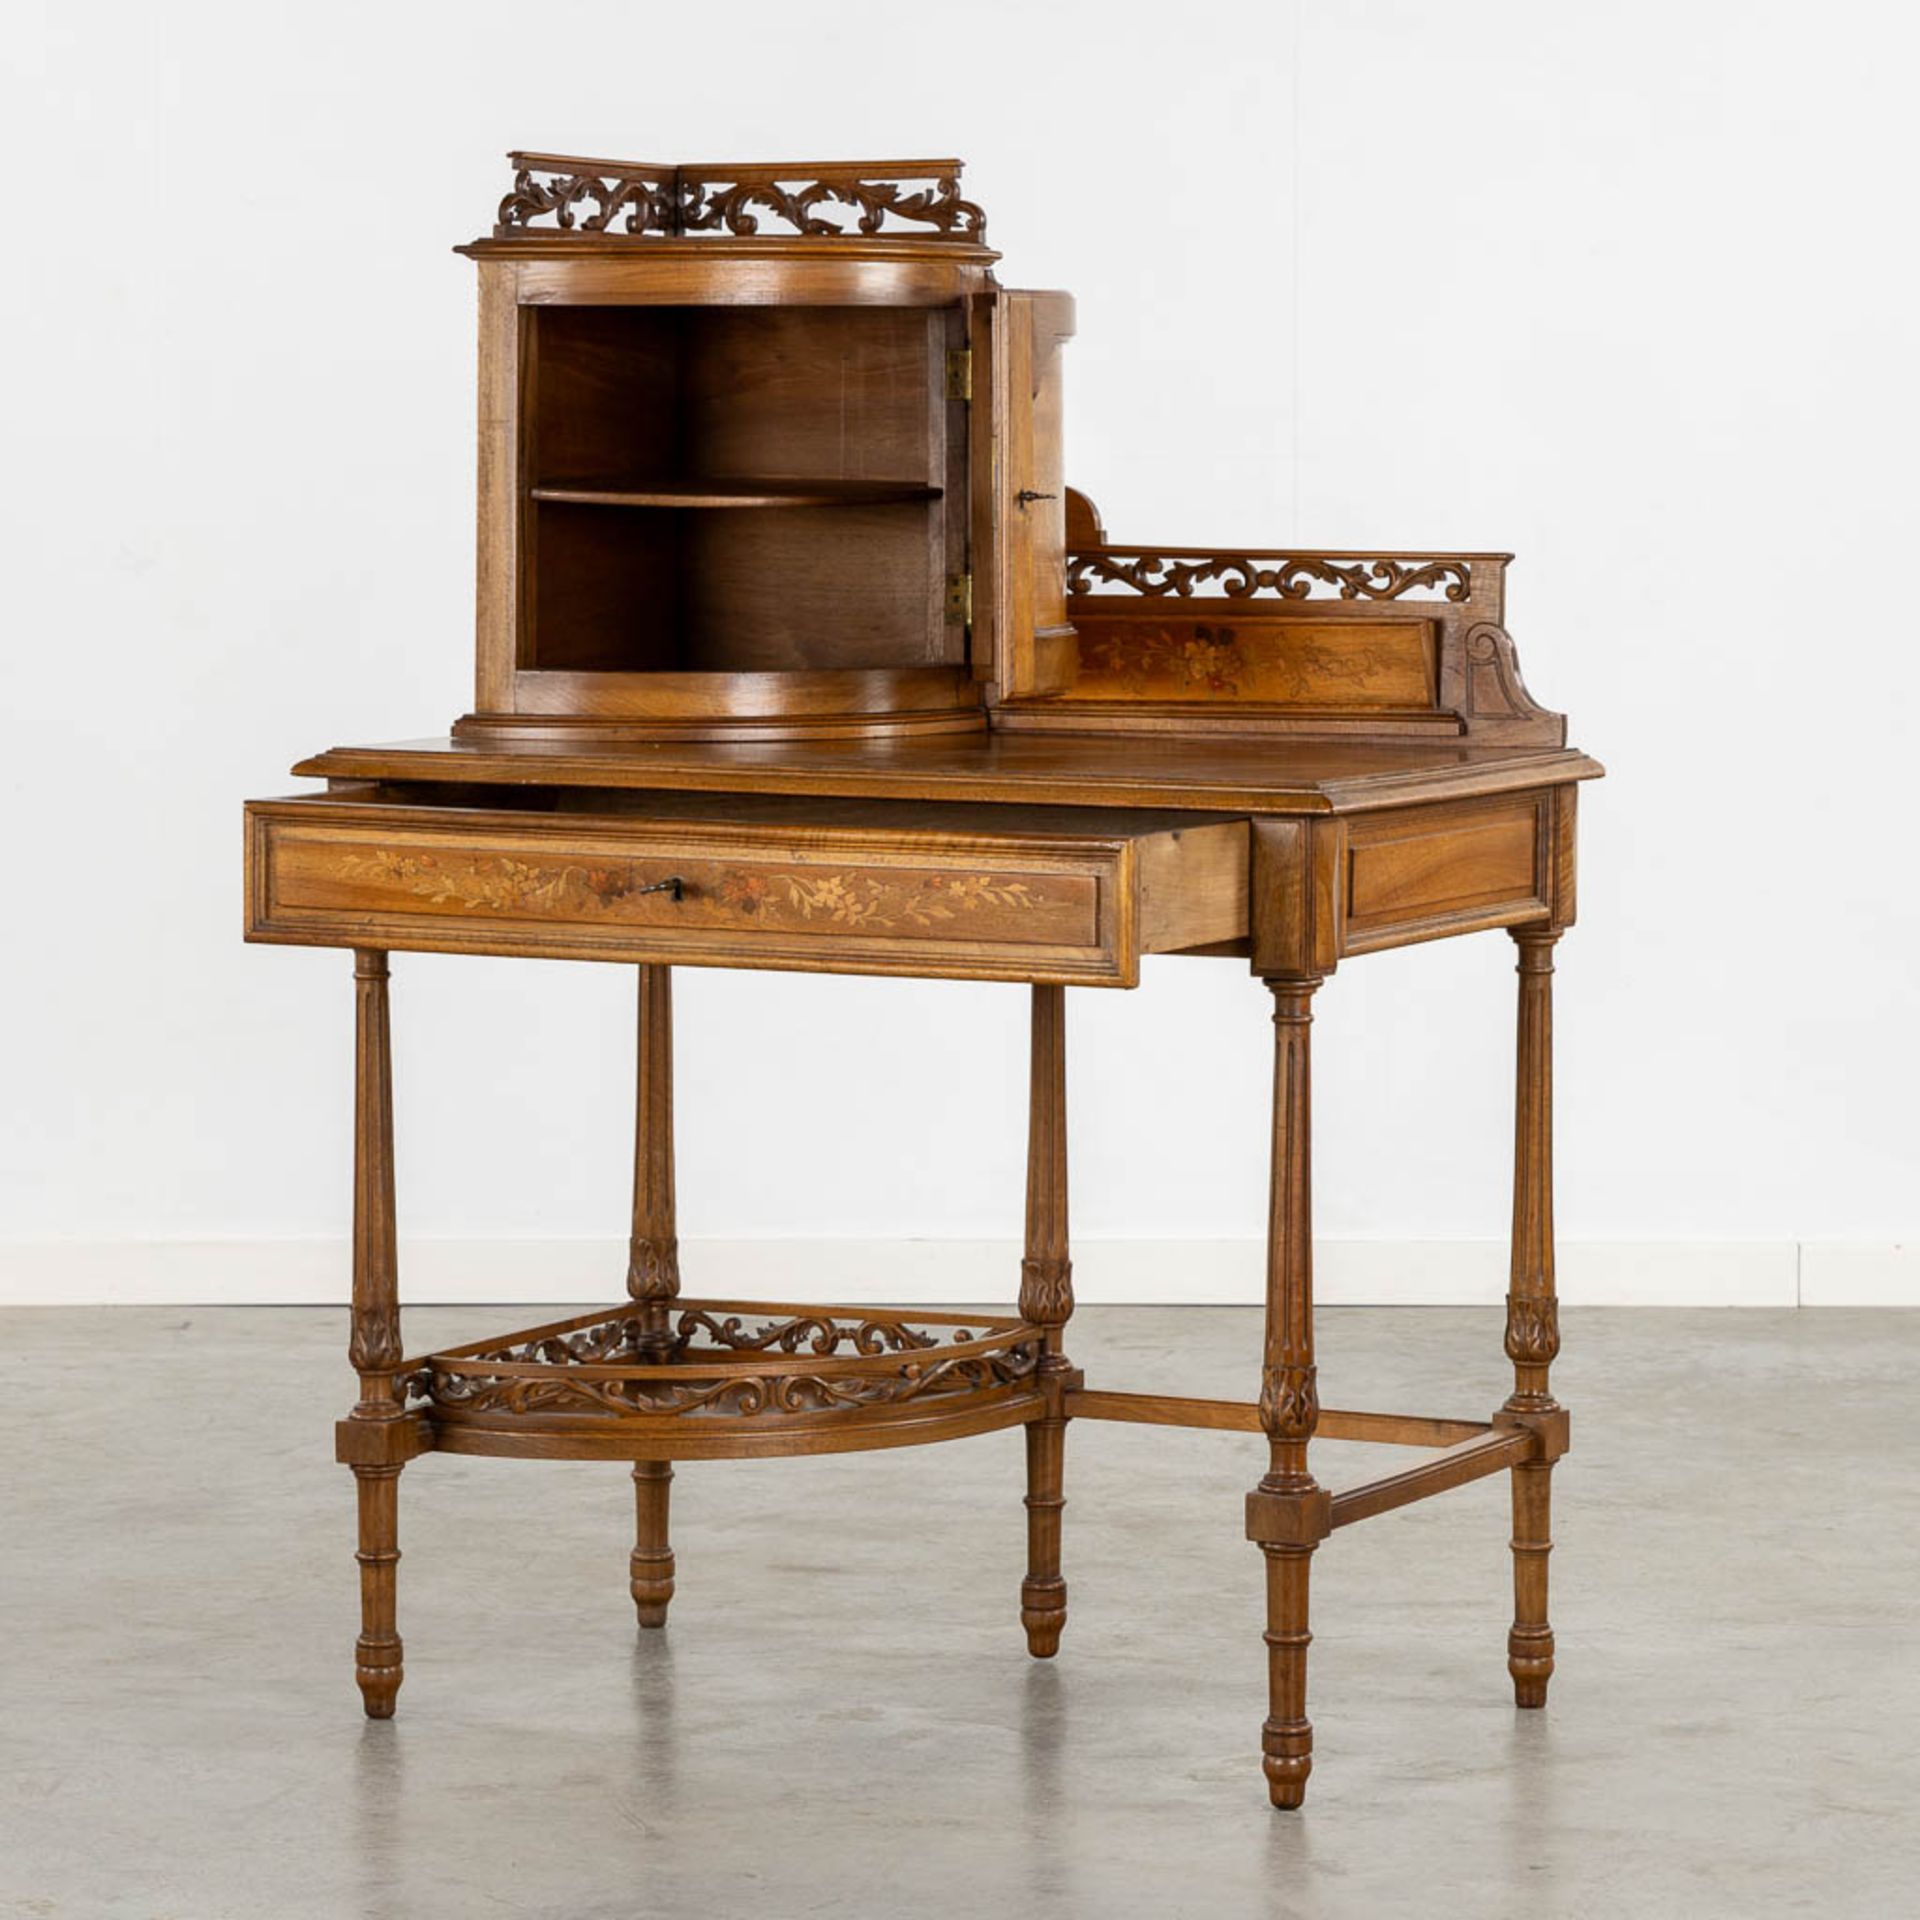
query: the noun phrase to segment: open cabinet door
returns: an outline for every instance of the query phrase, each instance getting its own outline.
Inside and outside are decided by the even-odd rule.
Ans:
[[[970,439],[973,527],[973,655],[976,676],[991,683],[995,700],[1042,698],[1070,688],[1076,669],[1075,637],[1066,615],[1065,520],[1062,432],[1061,349],[1074,330],[1074,306],[1068,294],[999,291],[974,297],[970,311],[973,399]]]

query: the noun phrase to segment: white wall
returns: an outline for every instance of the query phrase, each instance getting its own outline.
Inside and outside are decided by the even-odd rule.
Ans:
[[[0,1234],[10,1248],[0,1296],[284,1293],[264,1253],[168,1268],[148,1241],[329,1239],[345,1228],[350,997],[345,957],[240,945],[238,804],[318,746],[435,733],[465,704],[471,640],[471,269],[446,250],[487,225],[510,144],[672,159],[962,152],[1010,282],[1075,290],[1070,469],[1121,539],[1515,548],[1511,615],[1534,686],[1613,771],[1586,794],[1581,927],[1562,949],[1562,1228],[1571,1242],[1744,1245],[1781,1285],[1815,1242],[1891,1298],[1920,1220],[1912,791],[1916,694],[1911,78],[1920,32],[1896,5],[1356,3],[771,7],[243,5],[169,6],[34,4],[6,47],[12,177],[6,340],[6,1063]],[[1017,989],[690,973],[680,992],[683,1226],[691,1236],[991,1239],[1018,1229],[1025,1006]],[[395,966],[404,1227],[428,1237],[618,1236],[625,1206],[632,982],[622,970],[400,957]],[[1355,963],[1320,996],[1320,1225],[1333,1239],[1488,1240],[1504,1227],[1511,974],[1497,935]],[[1263,1218],[1266,998],[1238,966],[1160,963],[1137,994],[1073,996],[1076,1225],[1088,1239],[1250,1238]]]

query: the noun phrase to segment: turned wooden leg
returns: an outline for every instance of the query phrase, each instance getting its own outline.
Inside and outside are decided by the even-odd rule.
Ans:
[[[652,1360],[666,1360],[672,1348],[671,1307],[680,1290],[676,1220],[673,1113],[671,973],[666,965],[644,964],[638,967],[637,1063],[635,1153],[628,1291],[641,1306],[641,1353]],[[632,1468],[636,1508],[636,1541],[630,1557],[630,1591],[642,1628],[663,1628],[674,1591],[675,1564],[669,1537],[670,1461],[637,1461]]]
[[[673,1469],[670,1461],[637,1461],[632,1468],[636,1506],[636,1545],[630,1557],[630,1589],[641,1628],[664,1627],[674,1591],[674,1558],[669,1539],[669,1503]]]
[[[350,1360],[360,1376],[360,1400],[343,1426],[342,1452],[352,1458],[357,1487],[362,1628],[356,1646],[356,1677],[369,1718],[391,1718],[403,1676],[403,1648],[396,1629],[397,1493],[405,1452],[402,1404],[397,1373],[402,1355],[399,1320],[387,954],[359,949],[355,955],[356,1027],[354,1223]]]
[[[1043,1330],[1044,1346],[1038,1377],[1048,1397],[1049,1413],[1026,1427],[1028,1567],[1021,1594],[1021,1618],[1032,1656],[1047,1659],[1057,1652],[1066,1618],[1067,1592],[1061,1569],[1065,1420],[1061,1412],[1070,1365],[1062,1350],[1062,1331],[1073,1310],[1069,1249],[1064,987],[1039,984],[1032,989],[1029,1133],[1025,1236],[1019,1303],[1021,1318]]]
[[[1269,1711],[1262,1732],[1263,1769],[1273,1805],[1290,1810],[1301,1806],[1312,1767],[1312,1728],[1306,1712],[1310,1564],[1314,1550],[1330,1529],[1330,1498],[1311,1476],[1307,1450],[1318,1420],[1311,1301],[1310,1051],[1311,1000],[1319,980],[1271,980],[1276,1038],[1266,1317],[1260,1416],[1270,1447],[1269,1470],[1248,1498],[1247,1531],[1266,1556]]]
[[[1540,1439],[1540,1456],[1512,1468],[1512,1538],[1515,1608],[1508,1644],[1508,1664],[1519,1708],[1543,1708],[1554,1667],[1554,1639],[1548,1616],[1548,1557],[1550,1553],[1550,1487],[1553,1462],[1565,1445],[1566,1418],[1549,1391],[1549,1369],[1559,1349],[1555,1287],[1552,1188],[1552,972],[1557,931],[1516,929],[1519,985],[1513,1226],[1505,1349],[1515,1368],[1515,1385],[1499,1416],[1505,1423],[1530,1426]]]

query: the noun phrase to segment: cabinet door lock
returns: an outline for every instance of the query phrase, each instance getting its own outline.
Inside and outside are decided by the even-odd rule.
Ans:
[[[1058,495],[1052,492],[1044,492],[1023,488],[1016,493],[1015,498],[1023,510],[1031,501],[1055,499]]]
[[[648,895],[662,893],[669,893],[676,904],[682,902],[685,896],[686,884],[681,876],[672,876],[658,882],[639,887],[635,891],[637,895]]]

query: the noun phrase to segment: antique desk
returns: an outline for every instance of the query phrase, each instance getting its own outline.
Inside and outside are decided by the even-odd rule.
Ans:
[[[478,670],[475,707],[444,740],[328,751],[295,767],[327,790],[247,808],[248,938],[353,949],[357,1016],[351,1361],[361,1385],[337,1448],[358,1479],[362,1612],[356,1674],[368,1715],[391,1716],[403,1671],[395,1610],[398,1478],[427,1452],[631,1462],[638,1511],[629,1587],[643,1627],[662,1626],[675,1588],[667,1503],[674,1461],[886,1448],[1023,1428],[1029,1561],[1019,1613],[1031,1654],[1053,1656],[1067,1615],[1060,1556],[1064,1438],[1073,1420],[1142,1421],[1264,1435],[1268,1468],[1246,1499],[1246,1532],[1266,1557],[1270,1694],[1262,1766],[1275,1805],[1299,1806],[1312,1762],[1305,1689],[1311,1556],[1333,1530],[1504,1469],[1511,1472],[1516,1605],[1507,1658],[1518,1705],[1542,1706],[1554,1662],[1546,1604],[1550,1473],[1568,1438],[1547,1374],[1557,1349],[1551,1199],[1551,955],[1574,914],[1575,786],[1600,771],[1526,693],[1502,619],[1504,554],[1203,552],[1116,544],[1062,474],[1061,355],[1074,321],[1066,295],[1003,291],[956,161],[676,168],[524,153],[491,235],[465,247],[480,273]],[[681,1298],[675,1231],[670,978],[676,964],[1026,982],[1033,1002],[1026,1244],[1013,1311],[989,1315]],[[1517,1113],[1506,1400],[1484,1421],[1319,1408],[1311,1310],[1309,1035],[1313,995],[1342,961],[1379,949],[1495,928],[1518,946]],[[627,1300],[592,1314],[425,1354],[403,1348],[396,1271],[387,969],[393,949],[628,963],[638,975],[637,1147]],[[1257,1401],[1197,1401],[1086,1385],[1071,1361],[1063,989],[1136,986],[1144,953],[1241,956],[1271,995],[1275,1040],[1269,1278]],[[1421,1465],[1336,1493],[1314,1478],[1314,1436],[1428,1448]]]

